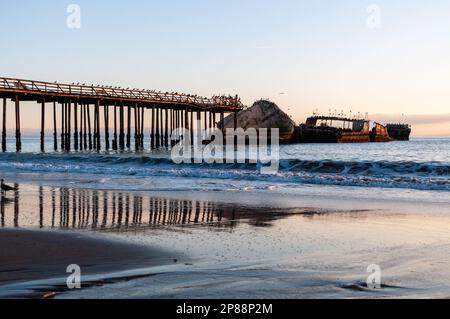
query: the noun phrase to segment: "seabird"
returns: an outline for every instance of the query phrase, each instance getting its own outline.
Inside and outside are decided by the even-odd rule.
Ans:
[[[12,191],[16,189],[8,185],[4,184],[4,179],[1,179],[1,192],[5,194],[6,194],[7,191]]]

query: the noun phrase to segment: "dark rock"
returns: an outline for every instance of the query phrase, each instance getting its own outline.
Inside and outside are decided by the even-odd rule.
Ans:
[[[261,100],[256,102],[250,107],[238,113],[237,123],[237,127],[246,130],[250,128],[260,129],[265,128],[269,129],[274,128],[278,128],[280,133],[280,143],[289,143],[293,141],[295,134],[295,130],[296,126],[295,122],[274,103],[266,100]],[[234,115],[232,114],[224,118],[224,128],[234,128]]]

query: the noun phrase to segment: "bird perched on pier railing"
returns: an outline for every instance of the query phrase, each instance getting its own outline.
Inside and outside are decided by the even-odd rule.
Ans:
[[[17,189],[8,185],[4,184],[4,179],[1,179],[1,192],[2,194],[6,194],[6,192],[11,191],[13,191]]]

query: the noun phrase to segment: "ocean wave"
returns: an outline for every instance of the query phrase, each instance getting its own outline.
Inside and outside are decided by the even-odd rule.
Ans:
[[[352,186],[422,189],[450,191],[450,164],[438,162],[390,161],[349,161],[280,159],[280,168],[277,174],[265,175],[259,173],[260,164],[186,164],[176,165],[167,155],[155,156],[124,154],[59,154],[55,153],[47,154],[20,154],[6,153],[0,155],[0,171],[9,172],[88,174],[100,175],[99,180],[112,177],[134,176],[143,178],[153,176],[164,177],[205,178],[223,180],[230,179],[242,181],[261,181],[285,184],[314,184]]]

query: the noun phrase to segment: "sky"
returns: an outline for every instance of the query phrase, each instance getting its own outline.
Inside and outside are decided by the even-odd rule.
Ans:
[[[335,110],[355,113],[369,113],[377,119],[393,119],[407,121],[414,125],[414,135],[450,135],[450,18],[450,0],[394,0],[379,1],[349,0],[221,0],[131,0],[127,1],[83,0],[62,1],[56,0],[0,0],[0,76],[54,82],[97,84],[182,92],[207,96],[218,94],[239,94],[246,105],[251,105],[255,100],[266,98],[275,102],[297,122],[301,122],[316,109],[325,114]],[[39,106],[25,105],[27,112],[22,118],[22,128],[39,128]],[[67,7],[74,3],[80,7],[80,28],[69,28]]]

